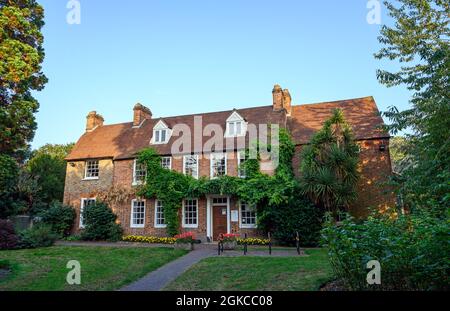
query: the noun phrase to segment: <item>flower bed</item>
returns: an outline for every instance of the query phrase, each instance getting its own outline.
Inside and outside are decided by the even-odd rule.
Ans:
[[[175,238],[169,237],[162,237],[142,236],[137,236],[132,235],[128,236],[124,236],[122,239],[123,241],[130,242],[148,243],[153,244],[174,244],[176,240]]]
[[[174,247],[179,249],[192,250],[193,250],[193,245],[195,238],[195,236],[193,232],[187,232],[185,233],[179,234],[174,237],[175,238],[175,242]]]
[[[246,238],[248,239],[241,238],[237,238],[237,241],[238,245],[244,245],[245,241],[247,244],[248,245],[267,245],[269,244],[269,240],[268,239],[254,238]]]

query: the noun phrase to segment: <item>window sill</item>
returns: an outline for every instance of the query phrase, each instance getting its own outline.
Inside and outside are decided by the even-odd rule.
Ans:
[[[140,229],[145,228],[145,225],[131,225],[130,228],[136,229]]]
[[[236,138],[245,137],[246,135],[247,134],[233,135],[228,134],[224,135],[224,138]]]
[[[98,177],[86,177],[81,180],[86,181],[98,180],[100,178]]]
[[[151,145],[163,145],[168,143],[168,141],[164,141],[166,142],[150,142]]]
[[[132,186],[140,186],[146,184],[143,182],[132,182]]]
[[[194,229],[198,228],[198,225],[184,225],[183,223],[182,228],[189,228]]]
[[[240,225],[240,228],[243,229],[257,229],[257,226],[255,225]]]
[[[159,229],[163,229],[167,228],[167,225],[155,225],[154,228]]]

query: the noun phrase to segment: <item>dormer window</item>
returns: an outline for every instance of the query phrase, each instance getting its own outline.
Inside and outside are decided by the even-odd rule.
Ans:
[[[231,115],[227,120],[225,137],[233,137],[246,136],[247,124],[243,118],[235,111]]]
[[[151,144],[165,144],[170,140],[171,132],[171,131],[167,125],[164,121],[160,120],[154,127],[153,132],[153,136],[151,142]]]
[[[167,134],[167,130],[165,129],[161,129],[163,130],[155,130],[155,139],[154,143],[164,143],[166,142]]]

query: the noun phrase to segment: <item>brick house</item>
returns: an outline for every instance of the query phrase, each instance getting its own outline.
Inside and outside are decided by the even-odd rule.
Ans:
[[[336,107],[342,109],[347,120],[351,125],[361,150],[360,155],[360,165],[361,177],[358,187],[359,198],[349,209],[357,218],[367,215],[369,207],[381,209],[393,204],[393,194],[383,190],[383,183],[392,172],[389,151],[389,135],[379,128],[383,123],[373,98],[369,97],[323,103],[300,105],[291,105],[290,92],[276,85],[272,91],[273,105],[242,109],[201,114],[159,118],[153,118],[151,110],[137,103],[133,110],[133,122],[105,125],[102,117],[95,112],[88,113],[86,129],[67,158],[67,169],[64,198],[65,203],[73,206],[77,210],[76,231],[83,227],[83,221],[80,217],[80,210],[95,201],[100,193],[110,191],[115,187],[132,191],[143,181],[146,173],[135,161],[137,152],[147,147],[154,147],[162,157],[162,164],[165,168],[192,175],[196,178],[203,176],[215,178],[221,175],[240,176],[239,164],[243,159],[239,141],[247,144],[251,124],[275,124],[288,129],[297,147],[293,161],[294,170],[298,174],[301,149],[320,128]],[[212,193],[208,196],[183,200],[180,215],[181,231],[194,231],[203,241],[210,237],[215,238],[222,232],[247,233],[251,236],[257,235],[255,209],[233,197],[223,197]],[[111,206],[126,234],[162,236],[166,234],[164,221],[163,202],[153,199],[144,200],[130,194],[126,200]],[[210,124],[215,124],[222,132],[223,148],[206,152],[205,146],[197,142],[198,137],[204,141],[208,140],[214,130],[207,129]],[[175,128],[181,124],[188,130],[198,133],[188,142],[192,146],[188,151],[180,152],[176,145],[178,137]],[[273,172],[269,167],[265,172],[269,174]]]

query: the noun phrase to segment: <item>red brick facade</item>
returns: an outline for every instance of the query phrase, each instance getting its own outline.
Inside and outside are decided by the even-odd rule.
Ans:
[[[131,228],[132,200],[139,199],[133,194],[133,182],[134,160],[138,151],[150,145],[154,127],[160,119],[152,119],[151,110],[138,104],[134,109],[133,122],[114,125],[103,125],[103,119],[95,113],[90,114],[87,121],[88,130],[80,139],[68,157],[67,173],[64,199],[65,203],[72,205],[77,211],[77,224],[75,230],[79,230],[79,216],[83,198],[95,198],[101,193],[107,191],[113,187],[125,189],[131,194],[122,202],[111,206],[126,234],[154,236],[166,236],[166,229],[155,226],[155,199],[145,200],[145,211],[144,226],[140,228]],[[377,109],[372,97],[335,102],[307,105],[291,106],[291,98],[289,92],[276,86],[273,93],[273,105],[266,107],[249,108],[236,111],[249,123],[260,123],[277,124],[281,127],[286,127],[291,134],[296,144],[296,150],[293,162],[295,172],[299,175],[300,153],[303,145],[307,144],[313,133],[319,129],[335,108],[340,108],[353,128],[358,142],[361,148],[359,169],[362,174],[358,186],[358,199],[349,209],[357,218],[366,216],[370,208],[383,209],[394,204],[394,196],[384,184],[391,173],[391,167],[389,151],[389,135],[379,130],[384,121],[376,115]],[[203,240],[211,236],[216,237],[219,233],[212,222],[212,213],[215,208],[221,208],[220,212],[227,218],[227,231],[232,233],[247,234],[255,237],[259,232],[254,228],[245,228],[241,223],[242,215],[238,198],[229,197],[225,205],[213,207],[214,193],[207,197],[197,198],[197,227],[184,228],[183,223],[183,211],[179,211],[180,223],[180,232],[193,231]],[[205,123],[217,123],[225,128],[226,119],[237,110],[201,115]],[[227,156],[227,175],[237,176],[238,172],[237,154],[235,149],[223,149]],[[85,161],[89,159],[99,160],[99,175],[97,179],[85,179]],[[210,177],[211,172],[210,157],[194,150],[199,156],[199,177]],[[194,116],[181,116],[162,119],[172,128],[177,124],[184,123],[193,128],[192,120]],[[183,156],[172,156],[171,169],[183,173]],[[173,142],[172,138],[166,144],[154,145],[155,149],[164,156],[170,156],[170,147]]]

